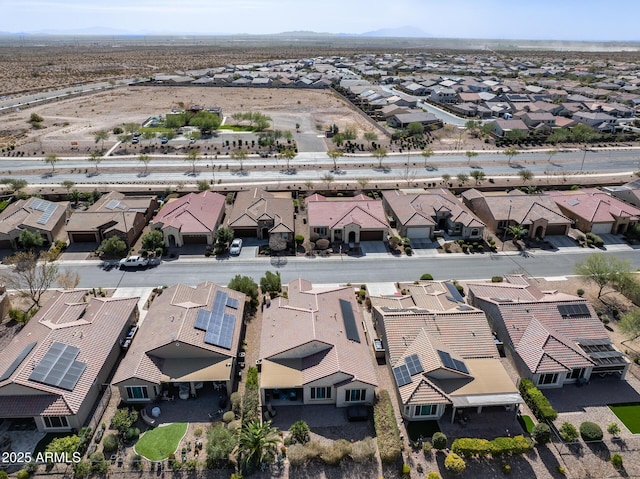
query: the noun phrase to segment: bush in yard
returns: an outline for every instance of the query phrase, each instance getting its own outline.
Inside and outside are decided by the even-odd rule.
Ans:
[[[405,463],[403,463],[400,470],[401,476],[404,478],[408,478],[410,477],[411,469],[410,465]]]
[[[316,248],[319,250],[325,250],[329,248],[330,244],[329,240],[325,239],[319,239],[316,243]]]
[[[328,465],[338,465],[343,459],[351,454],[351,443],[344,439],[338,439],[329,446],[324,448],[324,451],[320,454],[320,458]]]
[[[607,426],[607,432],[613,436],[613,437],[617,437],[620,435],[621,429],[617,423],[613,422]]]
[[[353,461],[359,463],[363,463],[368,462],[374,460],[376,452],[376,446],[374,441],[371,437],[367,437],[364,439],[356,442],[351,445],[351,457]]]
[[[425,457],[429,458],[431,455],[432,449],[433,447],[430,441],[424,441],[422,445],[422,450],[425,456]]]
[[[603,432],[599,425],[592,422],[586,421],[581,424],[579,429],[580,435],[584,441],[601,441],[603,438]]]
[[[108,453],[115,452],[117,449],[119,444],[119,440],[117,435],[115,434],[108,434],[103,440],[103,450]]]
[[[503,282],[503,277],[501,276],[493,276],[491,279],[492,283],[499,283]]]
[[[441,479],[440,475],[436,472],[429,472],[426,478],[427,479]]]
[[[449,453],[445,459],[445,469],[449,472],[453,474],[461,474],[466,469],[466,465],[465,461],[461,457],[454,453]]]
[[[295,235],[294,239],[295,243],[299,246],[300,245],[304,242],[304,237],[305,236],[297,234],[299,235]]]
[[[614,468],[619,470],[623,468],[623,460],[621,455],[617,453],[613,453],[611,457],[610,461]]]
[[[403,446],[389,394],[387,390],[382,390],[378,393],[374,407],[374,421],[377,438],[378,448],[380,452],[381,461],[384,463],[392,463],[399,460]]]
[[[306,444],[310,439],[310,429],[305,421],[299,420],[293,424],[289,429],[291,441],[292,444],[298,443],[301,444]]]
[[[451,447],[451,451],[463,457],[468,458],[477,456],[480,457],[486,457],[490,451],[490,443],[487,439],[469,438],[456,438]]]
[[[554,420],[556,419],[558,414],[543,394],[534,384],[531,380],[525,379],[521,379],[519,386],[519,390],[523,398],[534,414],[539,421]]]
[[[231,394],[230,398],[231,410],[235,413],[240,415],[241,409],[242,398],[240,393],[236,391]]]
[[[16,473],[16,478],[19,479],[28,479],[29,477],[29,472],[23,469]]]
[[[433,280],[433,276],[431,274],[427,273],[426,273],[422,275],[421,274],[420,280]]]
[[[431,443],[432,441],[433,448],[434,448],[438,450],[442,450],[446,448],[447,446],[447,438],[445,434],[441,432],[437,432],[433,434]]]
[[[535,425],[532,432],[532,436],[537,444],[541,445],[549,443],[551,439],[551,429],[546,423],[540,423]]]
[[[577,440],[579,436],[579,432],[572,424],[568,422],[564,422],[559,430],[560,435],[563,441],[568,442],[573,442]]]
[[[504,455],[521,454],[533,448],[533,441],[521,435],[513,437],[498,437],[490,441],[490,451],[493,457]]]
[[[140,429],[138,428],[129,428],[126,433],[125,437],[127,441],[133,441],[138,439],[140,434]]]
[[[103,473],[107,471],[109,466],[107,462],[103,453],[99,451],[90,455],[89,459],[91,463],[91,468],[92,472]]]
[[[502,465],[502,469],[505,474],[509,474],[510,473],[512,468],[511,467],[510,465],[505,463],[505,464]]]
[[[235,413],[232,411],[228,411],[224,413],[222,419],[225,424],[227,424],[234,420],[235,418]]]
[[[228,464],[229,455],[233,450],[237,443],[237,435],[229,431],[223,426],[219,424],[207,430],[206,457],[206,465],[209,469],[223,466]]]
[[[292,467],[300,467],[306,465],[310,460],[309,456],[308,451],[305,445],[299,444],[292,444],[287,450],[287,457],[289,462]]]
[[[8,473],[6,471],[0,470],[0,479],[7,479],[8,477]]]

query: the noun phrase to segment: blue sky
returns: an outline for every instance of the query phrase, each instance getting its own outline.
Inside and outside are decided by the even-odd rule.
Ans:
[[[415,27],[434,37],[539,39],[562,40],[633,41],[640,39],[636,25],[640,12],[640,3],[635,0],[616,2],[596,0],[343,0],[34,0],[0,0],[0,32],[36,32],[46,30],[68,31],[100,27],[142,34],[157,33],[183,33],[190,32],[202,34],[237,33],[273,33],[298,30],[335,33],[360,33],[384,28]]]

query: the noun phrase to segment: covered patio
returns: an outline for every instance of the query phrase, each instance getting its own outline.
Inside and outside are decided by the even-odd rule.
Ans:
[[[179,422],[202,423],[206,423],[210,422],[209,414],[214,414],[221,409],[225,411],[230,408],[226,388],[215,387],[214,382],[203,382],[203,387],[196,390],[195,397],[190,395],[188,399],[183,400],[178,397],[178,388],[170,385],[166,385],[167,395],[163,391],[162,396],[169,399],[156,401],[146,406],[145,411],[148,416],[155,419],[155,425]],[[159,414],[155,418],[153,412],[153,408],[159,408]]]

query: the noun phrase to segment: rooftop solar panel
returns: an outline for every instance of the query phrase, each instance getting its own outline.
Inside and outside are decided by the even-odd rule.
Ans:
[[[349,340],[354,341],[360,343],[359,333],[358,332],[356,321],[351,302],[346,300],[340,299],[339,302],[344,324],[347,337]]]
[[[437,352],[444,366],[449,369],[461,372],[465,374],[469,374],[469,371],[465,363],[456,359],[452,358],[448,352],[437,350]]]
[[[417,354],[413,354],[405,358],[405,362],[411,376],[420,373],[424,371],[424,369]]]
[[[464,303],[464,300],[454,284],[447,282],[445,284],[454,302],[459,302]]]
[[[37,343],[34,342],[26,345],[21,352],[0,377],[0,382],[5,380],[9,378],[15,371],[26,357],[33,349]]]
[[[586,304],[561,304],[557,306],[560,315],[564,317],[581,317],[590,316],[589,310]]]
[[[207,331],[203,342],[228,349],[231,349],[235,324],[235,315],[227,314],[224,312],[229,300],[227,293],[223,291],[217,291],[212,308],[211,312],[200,310],[193,327]]]
[[[238,304],[239,304],[237,299],[229,297],[227,297],[226,303],[226,307],[227,306],[233,309],[238,309]]]
[[[394,377],[398,386],[399,387],[403,386],[407,384],[411,383],[411,376],[407,367],[406,364],[403,364],[392,369],[393,370]]]
[[[80,351],[78,348],[61,343],[55,342],[50,347],[30,375],[29,380],[42,383],[51,386],[58,387],[72,391],[80,377],[86,368],[86,364],[75,360]]]

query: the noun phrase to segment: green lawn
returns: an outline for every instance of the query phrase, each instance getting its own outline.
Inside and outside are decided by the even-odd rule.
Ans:
[[[437,421],[410,421],[407,426],[407,430],[409,437],[412,441],[416,441],[420,436],[427,440],[431,441],[431,438],[435,432],[441,432]]]
[[[166,426],[159,427],[145,432],[135,446],[136,453],[141,455],[152,461],[158,461],[167,458],[170,454],[175,453],[180,441],[187,431],[188,423],[173,423]]]
[[[255,128],[251,126],[247,125],[222,125],[217,129],[222,130],[227,130],[243,132],[254,132]]]
[[[524,431],[531,435],[532,432],[534,427],[534,423],[532,419],[528,416],[526,415],[522,416],[518,415],[518,420]]]
[[[612,411],[624,424],[628,428],[631,433],[636,434],[640,433],[640,403],[629,403],[627,404],[622,404],[610,405],[608,406]]]

